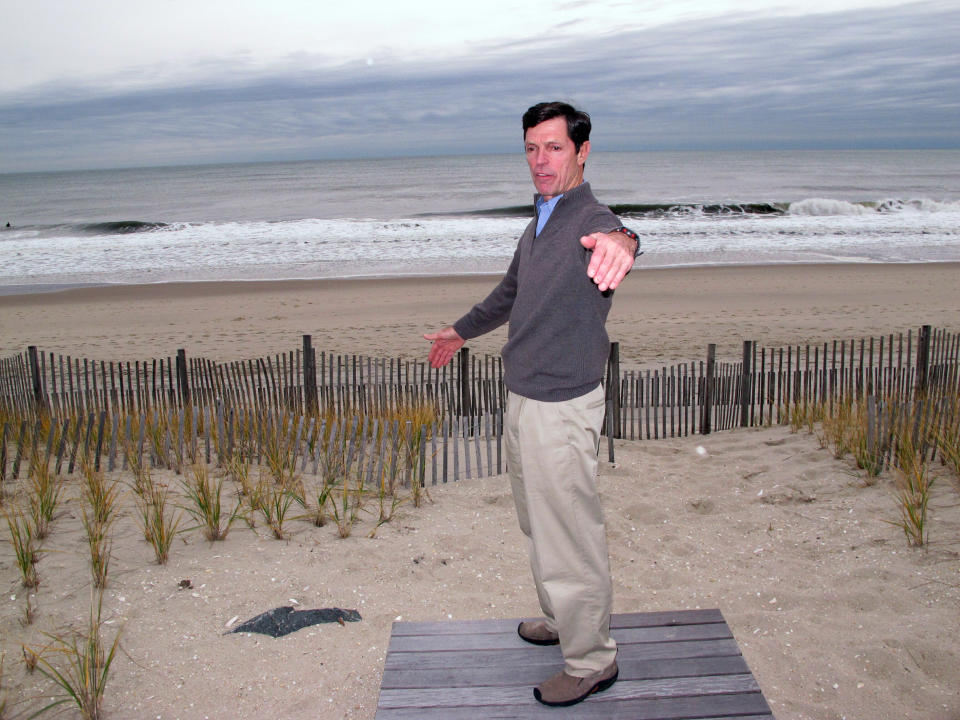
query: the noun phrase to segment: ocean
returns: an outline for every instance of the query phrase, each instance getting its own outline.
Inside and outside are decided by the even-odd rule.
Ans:
[[[532,187],[523,155],[506,155],[314,161],[0,175],[0,294],[91,284],[491,273],[503,272],[532,210]],[[640,234],[644,252],[640,267],[826,262],[917,262],[960,261],[960,150],[898,151],[592,152],[585,171],[595,193]]]

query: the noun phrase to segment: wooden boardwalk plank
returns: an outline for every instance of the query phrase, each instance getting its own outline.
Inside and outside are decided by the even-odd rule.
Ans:
[[[477,620],[452,622],[446,621],[411,622],[398,622],[393,625],[392,636],[455,634],[513,632],[521,621],[535,618],[511,619]],[[611,629],[683,625],[703,623],[726,622],[718,609],[704,609],[702,610],[689,610],[615,614],[611,618]]]
[[[476,633],[468,635],[428,635],[392,637],[387,652],[437,652],[457,650],[484,650],[501,648],[517,634],[515,627],[506,632],[484,634]],[[730,638],[731,634],[725,623],[704,624],[647,628],[625,628],[612,631],[619,645],[642,643],[656,643],[687,640],[706,640]]]
[[[620,700],[668,697],[683,697],[760,692],[751,674],[704,676],[635,681],[620,679],[607,691],[595,699],[606,703]],[[482,707],[492,705],[524,705],[531,696],[531,689],[529,685],[512,687],[495,686],[450,688],[424,688],[381,691],[380,705],[386,707]]]
[[[750,673],[746,663],[741,656],[737,655],[655,660],[638,660],[631,658],[618,662],[620,680],[642,680]],[[441,668],[424,668],[417,666],[394,669],[385,674],[381,688],[385,690],[390,689],[444,687],[478,687],[473,668],[462,668],[446,666]],[[514,686],[531,687],[537,684],[556,667],[559,660],[555,659],[551,662],[538,662],[517,666],[507,665],[488,668],[483,673],[482,682],[495,687],[509,687]]]
[[[773,716],[760,693],[729,695],[647,699],[602,702],[603,694],[599,694],[577,705],[566,708],[554,708],[540,705],[530,693],[529,700],[522,705],[493,705],[481,707],[460,707],[379,708],[375,720],[554,720],[558,718],[584,720],[724,720],[752,718],[756,720],[771,720]]]
[[[469,650],[411,654],[407,653],[388,653],[385,663],[385,670],[410,667],[414,665],[420,668],[521,666],[530,663],[539,663],[557,667],[563,662],[559,648],[555,646],[542,648],[531,646],[498,650],[481,651]],[[740,651],[734,639],[726,639],[718,641],[661,643],[657,644],[642,644],[631,646],[629,657],[622,647],[617,662],[625,661],[628,657],[648,660],[687,657],[708,657],[720,655],[739,655]]]
[[[523,642],[515,632],[520,619],[455,622],[395,622],[385,664],[376,720],[484,718],[629,718],[633,720],[666,720],[738,718],[744,720],[773,717],[719,610],[618,614],[611,618],[612,633],[618,642],[620,678],[612,688],[570,708],[546,708],[533,698],[532,687],[563,666],[559,647],[538,647]]]

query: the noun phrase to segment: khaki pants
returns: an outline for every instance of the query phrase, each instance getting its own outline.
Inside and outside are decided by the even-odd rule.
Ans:
[[[542,402],[511,394],[508,400],[505,434],[506,455],[520,528],[527,537],[532,573],[548,628],[558,632],[567,674],[583,677],[609,667],[616,655],[616,645],[609,633],[612,592],[605,528],[596,486],[597,450],[604,411],[604,389],[600,387],[585,395],[565,402]]]

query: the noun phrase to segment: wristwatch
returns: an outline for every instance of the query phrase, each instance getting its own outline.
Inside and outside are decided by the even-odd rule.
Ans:
[[[637,244],[634,258],[642,254],[640,248],[640,239],[638,234],[625,226],[620,226],[610,231],[612,233],[619,232],[634,240]]]

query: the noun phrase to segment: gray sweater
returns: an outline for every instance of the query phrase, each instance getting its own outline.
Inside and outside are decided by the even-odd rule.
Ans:
[[[509,391],[531,399],[552,402],[568,400],[590,392],[601,383],[610,348],[605,324],[612,300],[613,291],[600,292],[586,272],[591,253],[580,244],[580,237],[595,232],[607,232],[621,225],[617,216],[595,199],[587,182],[563,194],[537,238],[535,217],[525,229],[506,275],[491,293],[454,324],[454,328],[465,341],[493,330],[509,320],[508,340],[502,350],[505,383]]]

